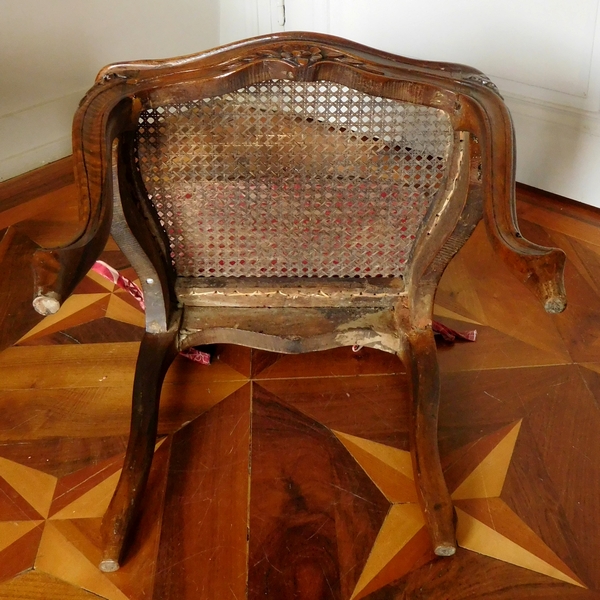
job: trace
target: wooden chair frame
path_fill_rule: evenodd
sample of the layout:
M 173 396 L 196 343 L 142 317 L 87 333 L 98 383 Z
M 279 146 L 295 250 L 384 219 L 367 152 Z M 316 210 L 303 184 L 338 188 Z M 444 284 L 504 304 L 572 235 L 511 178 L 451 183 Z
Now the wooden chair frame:
M 123 473 L 103 523 L 105 545 L 101 569 L 108 572 L 118 569 L 148 476 L 156 437 L 160 389 L 166 370 L 178 351 L 191 346 L 216 342 L 234 343 L 281 352 L 296 353 L 356 344 L 396 353 L 408 369 L 412 398 L 410 437 L 416 485 L 435 552 L 442 556 L 453 555 L 456 546 L 452 503 L 444 481 L 437 446 L 437 418 L 440 388 L 436 352 L 431 325 L 435 290 L 448 261 L 459 250 L 483 216 L 493 247 L 541 300 L 548 312 L 561 312 L 565 306 L 563 276 L 564 252 L 539 246 L 524 239 L 515 223 L 514 138 L 510 116 L 494 84 L 480 72 L 461 65 L 418 61 L 395 56 L 337 38 L 311 33 L 281 33 L 247 40 L 195 55 L 168 60 L 114 64 L 103 69 L 76 113 L 73 129 L 76 176 L 85 226 L 76 240 L 67 247 L 36 251 L 34 307 L 42 314 L 55 313 L 102 251 L 110 231 L 140 276 L 146 300 L 146 331 L 141 344 L 135 375 L 131 432 Z M 363 288 L 376 300 L 359 299 L 344 282 L 290 279 L 254 281 L 262 295 L 259 303 L 254 295 L 229 294 L 234 288 L 202 302 L 194 300 L 194 283 L 177 277 L 171 264 L 167 237 L 148 205 L 147 195 L 133 165 L 132 138 L 142 108 L 160 102 L 180 102 L 214 95 L 275 78 L 297 81 L 332 81 L 378 96 L 442 109 L 450 118 L 457 142 L 445 191 L 438 195 L 414 247 L 401 290 L 390 291 L 367 282 Z M 283 291 L 296 298 L 294 317 L 289 318 L 289 303 L 264 300 Z

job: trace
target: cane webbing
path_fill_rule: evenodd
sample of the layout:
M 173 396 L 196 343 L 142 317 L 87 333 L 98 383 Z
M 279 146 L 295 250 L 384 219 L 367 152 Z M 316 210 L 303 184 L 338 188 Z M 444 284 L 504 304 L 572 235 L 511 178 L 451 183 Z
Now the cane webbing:
M 402 275 L 421 223 L 434 197 L 445 182 L 453 132 L 448 114 L 438 109 L 372 96 L 332 82 L 269 81 L 222 95 L 183 104 L 162 106 L 142 111 L 137 134 L 137 160 L 142 179 L 169 238 L 176 272 L 183 276 L 281 276 L 360 277 Z

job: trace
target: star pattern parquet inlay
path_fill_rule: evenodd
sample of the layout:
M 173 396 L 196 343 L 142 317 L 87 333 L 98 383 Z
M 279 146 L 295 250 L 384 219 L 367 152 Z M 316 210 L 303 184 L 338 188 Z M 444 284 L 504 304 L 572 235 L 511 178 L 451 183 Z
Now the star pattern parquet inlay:
M 459 550 L 452 559 L 438 559 L 432 554 L 417 499 L 408 447 L 406 375 L 395 357 L 365 349 L 357 353 L 341 349 L 298 357 L 224 346 L 214 347 L 212 365 L 204 368 L 179 357 L 169 371 L 163 391 L 159 430 L 163 441 L 157 450 L 140 526 L 124 567 L 114 575 L 99 573 L 100 523 L 121 467 L 128 427 L 130 384 L 144 317 L 135 300 L 94 273 L 89 274 L 57 315 L 37 322 L 0 359 L 0 598 L 205 599 L 238 598 L 376 600 L 399 598 L 600 598 L 600 483 L 600 298 L 600 234 L 600 219 L 593 226 L 532 201 L 522 204 L 524 234 L 541 243 L 561 246 L 568 254 L 567 279 L 570 307 L 563 315 L 547 316 L 533 297 L 495 257 L 481 227 L 447 269 L 437 297 L 436 317 L 457 329 L 478 328 L 476 344 L 439 345 L 442 386 L 440 445 L 444 470 L 456 507 Z M 136 276 L 111 241 L 102 258 L 133 280 Z M 41 219 L 27 227 L 47 243 Z M 56 232 L 62 227 L 61 214 L 51 213 Z

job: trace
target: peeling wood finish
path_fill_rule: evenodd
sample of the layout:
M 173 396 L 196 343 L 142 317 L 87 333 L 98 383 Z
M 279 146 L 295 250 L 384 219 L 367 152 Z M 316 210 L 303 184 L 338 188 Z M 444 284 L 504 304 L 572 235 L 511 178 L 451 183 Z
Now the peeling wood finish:
M 189 307 L 185 308 L 180 337 L 180 348 L 217 343 L 235 343 L 260 349 L 290 354 L 309 352 L 342 346 L 367 346 L 393 353 L 399 352 L 401 343 L 394 320 L 393 311 L 374 308 L 306 308 L 274 307 L 270 308 L 226 307 Z
M 560 312 L 565 306 L 562 251 L 529 243 L 518 230 L 514 206 L 514 135 L 507 107 L 482 73 L 464 66 L 404 59 L 333 37 L 310 33 L 283 33 L 256 38 L 200 54 L 168 60 L 116 64 L 103 69 L 77 111 L 73 126 L 76 175 L 85 225 L 73 244 L 62 248 L 37 250 L 34 258 L 35 304 L 53 313 L 75 287 L 104 247 L 113 218 L 113 196 L 124 212 L 115 216 L 115 231 L 131 262 L 144 272 L 149 319 L 136 374 L 134 418 L 126 462 L 131 468 L 124 474 L 104 526 L 105 546 L 103 569 L 118 569 L 144 487 L 155 436 L 155 423 L 162 376 L 175 348 L 222 341 L 282 352 L 299 353 L 342 345 L 365 345 L 399 354 L 412 374 L 412 450 L 421 503 L 435 551 L 445 557 L 455 551 L 453 511 L 440 466 L 437 445 L 437 417 L 439 398 L 436 355 L 432 344 L 431 317 L 436 287 L 450 259 L 461 248 L 483 215 L 493 246 L 544 304 L 548 312 Z M 293 277 L 288 284 L 265 279 L 252 290 L 246 284 L 178 279 L 170 259 L 171 251 L 156 210 L 152 208 L 135 164 L 135 133 L 142 110 L 210 98 L 273 79 L 294 82 L 329 81 L 372 96 L 441 110 L 446 114 L 454 132 L 447 176 L 417 229 L 402 279 L 376 284 L 371 281 L 313 281 Z M 178 328 L 179 306 L 183 309 L 182 328 Z
M 388 279 L 362 279 L 358 281 L 347 281 L 331 278 L 307 278 L 299 283 L 298 279 L 282 278 L 208 278 L 204 279 L 181 277 L 176 280 L 176 294 L 180 303 L 186 306 L 293 307 L 327 306 L 332 307 L 360 306 L 365 307 L 394 307 L 400 297 L 406 295 L 403 280 L 398 278 Z

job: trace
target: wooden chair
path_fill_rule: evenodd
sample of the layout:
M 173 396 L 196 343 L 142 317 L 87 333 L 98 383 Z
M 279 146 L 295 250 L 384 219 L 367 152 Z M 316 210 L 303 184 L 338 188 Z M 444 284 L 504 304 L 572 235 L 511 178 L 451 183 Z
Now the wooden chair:
M 100 253 L 112 228 L 112 234 L 140 276 L 146 300 L 146 332 L 141 343 L 135 376 L 131 431 L 124 469 L 103 524 L 105 544 L 101 570 L 116 571 L 146 484 L 155 445 L 160 390 L 165 372 L 179 350 L 220 341 L 285 353 L 300 353 L 342 346 L 364 345 L 397 354 L 409 370 L 412 396 L 410 437 L 416 482 L 435 553 L 450 556 L 456 548 L 453 507 L 443 478 L 437 446 L 437 419 L 440 385 L 431 323 L 435 289 L 449 260 L 461 247 L 483 215 L 493 245 L 552 313 L 564 310 L 563 253 L 527 242 L 516 228 L 514 194 L 514 141 L 510 116 L 494 84 L 480 72 L 460 65 L 409 60 L 333 37 L 309 33 L 283 33 L 243 41 L 201 54 L 167 60 L 114 64 L 103 69 L 76 113 L 73 132 L 76 173 L 86 225 L 79 238 L 67 247 L 36 252 L 36 309 L 43 314 L 55 312 Z

